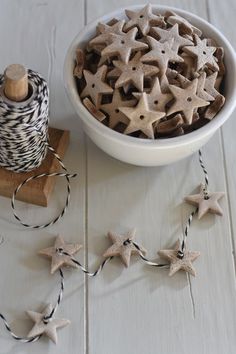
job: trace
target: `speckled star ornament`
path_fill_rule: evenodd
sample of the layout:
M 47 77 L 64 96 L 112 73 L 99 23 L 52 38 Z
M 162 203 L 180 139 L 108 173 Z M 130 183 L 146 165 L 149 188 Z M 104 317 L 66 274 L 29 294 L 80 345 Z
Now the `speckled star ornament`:
M 214 97 L 209 94 L 205 88 L 206 82 L 206 72 L 202 72 L 199 77 L 198 79 L 197 96 L 205 100 L 206 101 L 214 101 Z
M 57 344 L 57 329 L 60 328 L 64 327 L 70 324 L 70 321 L 66 319 L 51 319 L 47 322 L 46 320 L 44 323 L 44 317 L 49 315 L 51 313 L 52 309 L 52 305 L 50 303 L 42 313 L 31 311 L 27 311 L 27 314 L 35 324 L 34 326 L 28 334 L 27 338 L 30 338 L 41 335 L 45 334 L 47 336 L 56 344 Z
M 159 15 L 154 15 L 152 12 L 152 8 L 150 4 L 147 4 L 146 6 L 139 11 L 135 12 L 127 9 L 125 12 L 129 20 L 124 26 L 124 30 L 128 30 L 133 27 L 137 26 L 143 35 L 146 35 L 149 31 L 152 25 L 153 26 L 158 25 L 162 26 L 165 25 L 164 17 L 163 17 Z
M 126 267 L 129 267 L 131 255 L 136 254 L 138 256 L 139 252 L 132 242 L 134 239 L 136 232 L 135 228 L 124 235 L 121 235 L 111 232 L 108 233 L 108 236 L 113 243 L 113 245 L 102 255 L 106 258 L 116 256 L 120 256 L 123 262 Z M 146 251 L 143 247 L 139 245 L 140 251 L 145 255 Z
M 196 70 L 198 71 L 204 67 L 204 65 L 206 65 L 210 68 L 217 71 L 219 70 L 219 67 L 216 61 L 216 59 L 213 55 L 217 48 L 216 47 L 208 46 L 207 43 L 207 39 L 202 39 L 202 40 L 196 35 L 194 36 L 196 44 L 195 46 L 186 46 L 183 48 L 184 52 L 185 52 L 190 55 L 195 57 L 197 60 Z
M 191 46 L 195 44 L 190 40 L 184 37 L 179 35 L 179 33 L 178 24 L 175 24 L 172 28 L 168 29 L 163 29 L 159 27 L 154 27 L 152 28 L 152 32 L 159 37 L 159 41 L 163 43 L 172 39 L 174 39 L 172 46 L 172 50 L 176 52 L 177 53 L 179 49 L 185 46 Z
M 199 194 L 191 195 L 188 196 L 184 198 L 185 201 L 190 204 L 198 207 L 198 219 L 200 219 L 205 215 L 208 213 L 216 214 L 221 216 L 223 215 L 223 211 L 220 206 L 218 202 L 225 194 L 226 193 L 220 192 L 208 192 L 206 197 L 204 191 L 205 187 L 203 183 L 200 186 L 200 190 Z
M 174 250 L 173 249 L 163 250 L 158 251 L 159 256 L 169 261 L 170 263 L 170 267 L 169 276 L 173 276 L 174 274 L 180 270 L 182 270 L 194 276 L 196 276 L 196 272 L 192 264 L 192 262 L 196 260 L 200 255 L 200 252 L 192 251 L 185 251 L 183 255 L 183 257 L 180 257 L 178 252 L 179 252 L 181 244 L 179 239 L 176 243 Z
M 191 23 L 181 16 L 171 11 L 167 11 L 165 15 L 167 18 L 167 22 L 172 25 L 178 24 L 178 25 L 183 27 L 184 32 L 189 35 L 190 35 L 193 33 L 197 34 L 200 38 L 202 34 L 202 33 L 200 29 L 192 25 Z
M 154 82 L 152 88 L 150 92 L 146 94 L 147 99 L 149 108 L 154 111 L 156 110 L 159 111 L 165 111 L 165 107 L 168 102 L 173 98 L 173 95 L 170 93 L 164 93 L 161 91 L 160 82 L 158 77 L 157 76 L 154 80 Z M 141 97 L 142 93 L 138 92 L 134 92 L 133 95 L 137 98 L 139 99 Z
M 102 97 L 103 94 L 110 94 L 114 91 L 113 90 L 108 84 L 104 82 L 105 80 L 106 75 L 107 71 L 107 67 L 108 66 L 104 65 L 99 68 L 95 74 L 94 74 L 87 70 L 84 70 L 83 72 L 86 83 L 86 85 L 84 89 L 80 94 L 81 98 L 83 98 L 87 96 L 90 96 L 92 100 L 96 107 L 100 104 Z
M 167 116 L 172 114 L 176 112 L 183 112 L 185 118 L 186 124 L 191 124 L 192 122 L 194 110 L 199 107 L 203 107 L 209 105 L 209 102 L 206 101 L 202 99 L 196 95 L 198 83 L 198 79 L 194 79 L 190 84 L 190 85 L 183 89 L 174 85 L 169 85 L 169 88 L 175 98 L 175 102 L 173 104 L 169 109 L 167 113 Z
M 156 66 L 145 64 L 140 61 L 142 54 L 141 52 L 137 52 L 133 58 L 127 64 L 121 61 L 113 61 L 115 69 L 109 73 L 109 77 L 115 77 L 119 72 L 119 76 L 115 84 L 115 88 L 123 87 L 125 85 L 130 83 L 134 85 L 138 90 L 143 91 L 144 81 L 144 77 L 150 77 L 154 75 L 160 71 Z
M 133 28 L 128 32 L 121 35 L 117 35 L 113 34 L 110 35 L 110 44 L 103 49 L 101 53 L 101 57 L 105 56 L 106 58 L 114 56 L 119 55 L 122 61 L 126 63 L 128 63 L 130 56 L 132 52 L 142 50 L 148 48 L 148 44 L 135 40 L 136 35 L 138 31 L 138 29 L 137 28 Z
M 98 35 L 89 42 L 90 45 L 94 45 L 98 44 L 109 43 L 109 42 L 111 38 L 111 34 L 121 35 L 124 34 L 123 29 L 122 31 L 125 22 L 126 21 L 122 20 L 111 26 L 103 23 L 99 23 L 97 27 L 98 30 L 101 34 Z
M 219 94 L 219 93 L 215 87 L 216 84 L 217 72 L 214 73 L 206 77 L 205 81 L 204 86 L 205 91 L 209 94 L 214 98 L 216 98 Z
M 51 258 L 51 274 L 52 274 L 57 270 L 64 266 L 72 267 L 76 267 L 75 263 L 66 255 L 61 254 L 57 251 L 60 249 L 72 256 L 78 252 L 82 247 L 83 246 L 77 243 L 68 244 L 64 242 L 63 238 L 61 236 L 57 236 L 57 237 L 53 246 L 39 251 L 38 254 L 41 255 Z
M 100 108 L 103 111 L 108 114 L 109 118 L 109 128 L 113 128 L 120 122 L 127 124 L 129 123 L 129 119 L 121 112 L 119 108 L 122 107 L 132 107 L 137 103 L 136 99 L 127 100 L 123 100 L 119 89 L 115 89 L 113 95 L 111 103 L 101 105 Z
M 129 134 L 136 131 L 142 131 L 148 138 L 154 139 L 154 132 L 153 123 L 158 121 L 165 116 L 165 112 L 160 112 L 151 110 L 148 105 L 147 94 L 142 92 L 139 102 L 135 108 L 128 108 L 124 107 L 120 108 L 120 111 L 125 114 L 130 121 L 127 127 L 124 132 L 124 134 Z
M 153 38 L 154 37 L 147 36 L 148 43 L 150 44 L 151 50 L 142 57 L 141 60 L 143 62 L 157 62 L 160 70 L 160 74 L 163 75 L 165 74 L 168 66 L 169 61 L 170 62 L 184 62 L 183 58 L 178 55 L 172 48 L 174 42 L 174 38 L 166 42 L 162 43 Z

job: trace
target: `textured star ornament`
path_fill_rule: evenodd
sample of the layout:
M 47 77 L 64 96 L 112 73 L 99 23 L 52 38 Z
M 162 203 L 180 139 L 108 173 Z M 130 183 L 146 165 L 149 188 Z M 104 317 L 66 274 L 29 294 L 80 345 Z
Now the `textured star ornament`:
M 184 51 L 190 55 L 196 57 L 197 59 L 197 65 L 196 70 L 199 71 L 205 65 L 206 65 L 210 68 L 217 71 L 219 70 L 219 67 L 216 61 L 216 59 L 213 55 L 217 48 L 216 47 L 208 46 L 207 43 L 207 39 L 205 39 L 201 40 L 197 35 L 194 36 L 196 44 L 195 46 L 187 46 L 183 48 Z
M 70 324 L 70 321 L 66 319 L 53 319 L 53 318 L 48 321 L 44 321 L 44 317 L 50 315 L 50 314 L 52 310 L 53 309 L 51 304 L 50 303 L 42 313 L 40 313 L 32 311 L 27 311 L 27 314 L 35 324 L 34 326 L 28 334 L 27 338 L 30 338 L 44 334 L 50 338 L 56 345 L 57 341 L 57 329 L 60 328 L 64 327 Z
M 185 46 L 190 46 L 194 45 L 192 41 L 179 35 L 179 29 L 178 24 L 176 24 L 171 28 L 166 30 L 159 27 L 153 27 L 152 30 L 153 33 L 158 35 L 160 42 L 164 42 L 174 39 L 172 46 L 172 49 L 177 53 L 179 49 Z
M 194 79 L 187 87 L 183 89 L 174 85 L 169 85 L 169 88 L 175 98 L 175 102 L 173 104 L 169 109 L 167 113 L 167 116 L 172 114 L 176 112 L 183 112 L 187 124 L 191 124 L 192 122 L 194 110 L 199 107 L 201 107 L 209 105 L 209 102 L 208 102 L 197 96 L 198 79 Z
M 52 274 L 57 270 L 63 266 L 76 267 L 76 266 L 72 260 L 66 255 L 61 254 L 57 251 L 60 249 L 72 256 L 78 252 L 82 247 L 83 246 L 77 243 L 70 244 L 66 244 L 61 236 L 58 236 L 55 241 L 54 246 L 39 251 L 38 253 L 45 256 L 49 258 L 51 258 L 51 274 Z
M 143 56 L 141 52 L 137 52 L 133 58 L 127 64 L 121 61 L 113 61 L 114 67 L 116 68 L 109 73 L 109 77 L 115 77 L 119 72 L 119 77 L 115 84 L 115 88 L 122 87 L 127 84 L 133 84 L 138 90 L 143 91 L 144 81 L 144 77 L 150 77 L 154 75 L 159 72 L 159 69 L 155 66 L 150 65 L 142 63 L 139 59 Z
M 132 107 L 137 103 L 136 99 L 127 100 L 123 100 L 120 92 L 119 89 L 115 89 L 113 95 L 111 103 L 100 105 L 100 109 L 109 115 L 109 127 L 113 129 L 119 122 L 126 124 L 130 123 L 129 122 L 128 118 L 122 113 L 118 107 Z
M 108 66 L 104 65 L 99 68 L 95 74 L 92 74 L 90 71 L 86 70 L 83 71 L 84 76 L 86 83 L 86 85 L 84 89 L 80 94 L 81 98 L 83 98 L 87 96 L 90 96 L 92 100 L 96 107 L 100 104 L 102 96 L 102 94 L 110 94 L 114 91 L 113 90 L 109 85 L 104 82 L 105 80 L 106 75 L 107 71 L 107 67 Z
M 121 235 L 111 232 L 108 233 L 108 236 L 113 243 L 113 245 L 102 255 L 106 258 L 116 256 L 120 256 L 123 262 L 126 267 L 129 267 L 131 255 L 136 254 L 138 256 L 139 252 L 132 242 L 134 239 L 136 232 L 135 230 L 130 230 L 127 234 L 123 235 Z M 146 251 L 143 247 L 139 245 L 140 250 L 145 255 Z
M 134 108 L 130 108 L 122 107 L 121 106 L 120 111 L 125 114 L 130 121 L 128 126 L 127 127 L 124 132 L 124 134 L 129 134 L 136 131 L 140 130 L 141 131 L 148 137 L 152 139 L 154 139 L 154 132 L 153 123 L 157 122 L 158 121 L 165 116 L 165 112 L 161 112 L 150 110 L 148 106 L 147 95 L 146 93 L 142 93 L 142 94 L 138 103 L 136 107 Z
M 174 250 L 173 249 L 163 250 L 158 251 L 159 256 L 169 261 L 170 263 L 170 267 L 169 276 L 173 275 L 180 270 L 182 270 L 194 276 L 196 276 L 196 272 L 192 264 L 192 262 L 196 260 L 200 255 L 200 253 L 195 251 L 185 251 L 183 257 L 179 258 L 178 254 L 178 250 L 179 252 L 181 244 L 179 239 L 176 243 Z
M 109 42 L 111 38 L 111 34 L 121 35 L 125 33 L 122 30 L 125 22 L 126 21 L 122 20 L 111 26 L 107 25 L 108 24 L 99 23 L 97 27 L 99 31 L 102 34 L 100 34 L 94 38 L 89 42 L 90 45 L 94 45 L 98 44 L 109 43 Z
M 198 97 L 199 97 L 205 100 L 206 101 L 214 101 L 214 97 L 209 94 L 205 88 L 206 78 L 206 72 L 202 72 L 198 79 L 198 83 L 197 92 Z
M 173 98 L 173 95 L 170 93 L 164 93 L 161 91 L 160 82 L 158 77 L 156 77 L 154 81 L 154 83 L 150 92 L 146 94 L 149 108 L 154 111 L 156 110 L 159 111 L 165 111 L 165 107 L 168 102 Z M 136 98 L 140 98 L 142 94 L 141 92 L 134 92 L 133 94 Z
M 141 59 L 142 62 L 157 62 L 160 69 L 160 74 L 163 75 L 165 74 L 168 66 L 169 61 L 170 62 L 184 62 L 183 58 L 178 55 L 172 48 L 174 41 L 173 37 L 171 40 L 170 40 L 166 42 L 162 43 L 153 38 L 154 37 L 147 36 L 148 43 L 149 43 L 152 50 L 145 54 Z
M 119 55 L 122 61 L 126 63 L 128 63 L 130 56 L 132 52 L 137 51 L 148 48 L 148 44 L 135 40 L 136 35 L 138 31 L 138 29 L 137 28 L 133 28 L 128 32 L 121 35 L 114 35 L 116 34 L 111 35 L 110 40 L 110 44 L 103 49 L 101 53 L 102 58 L 104 56 L 107 58 L 114 56 Z
M 216 83 L 217 75 L 218 75 L 216 71 L 215 73 L 214 73 L 210 75 L 205 78 L 204 88 L 206 92 L 214 98 L 215 98 L 220 94 L 215 87 Z
M 164 17 L 163 17 L 159 15 L 154 15 L 152 12 L 152 8 L 150 4 L 147 4 L 146 6 L 139 11 L 135 12 L 127 9 L 125 12 L 129 20 L 125 25 L 124 29 L 127 30 L 136 26 L 138 27 L 143 35 L 146 35 L 149 31 L 151 27 L 151 26 L 160 25 L 162 26 L 165 25 Z
M 199 194 L 191 195 L 188 196 L 184 198 L 185 201 L 190 204 L 198 207 L 198 219 L 200 219 L 206 214 L 209 212 L 215 214 L 222 216 L 223 215 L 223 211 L 220 206 L 218 202 L 225 194 L 226 193 L 220 192 L 208 192 L 207 195 L 207 199 L 204 193 L 204 188 L 205 188 L 204 184 L 200 184 L 200 190 Z

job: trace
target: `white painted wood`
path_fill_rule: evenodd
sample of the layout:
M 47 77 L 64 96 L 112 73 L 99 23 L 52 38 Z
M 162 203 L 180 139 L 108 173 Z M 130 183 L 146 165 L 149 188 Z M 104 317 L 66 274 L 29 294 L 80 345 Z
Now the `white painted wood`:
M 51 97 L 50 107 L 51 125 L 72 130 L 71 144 L 65 159 L 66 164 L 71 171 L 79 172 L 79 177 L 72 181 L 73 190 L 71 203 L 68 213 L 60 223 L 46 230 L 36 231 L 26 230 L 14 221 L 10 207 L 10 199 L 0 198 L 0 221 L 1 229 L 0 234 L 4 236 L 5 242 L 0 248 L 0 287 L 1 291 L 0 312 L 4 313 L 15 331 L 21 335 L 25 335 L 32 325 L 23 311 L 30 309 L 38 311 L 49 301 L 56 301 L 59 289 L 60 279 L 58 274 L 49 275 L 50 265 L 49 261 L 38 256 L 37 251 L 42 248 L 50 246 L 59 232 L 67 241 L 84 243 L 85 199 L 85 159 L 83 135 L 80 125 L 67 99 L 63 85 L 62 71 L 65 53 L 71 40 L 84 25 L 84 10 L 83 1 L 51 0 L 27 1 L 29 0 L 13 1 L 3 0 L 0 4 L 0 40 L 2 44 L 0 67 L 1 73 L 9 63 L 21 63 L 41 73 L 49 81 Z M 18 343 L 12 339 L 6 331 L 2 323 L 0 325 L 0 354 L 13 353 L 80 353 L 84 353 L 84 275 L 65 271 L 65 296 L 56 316 L 70 319 L 72 323 L 68 327 L 58 331 L 59 339 L 57 346 L 45 338 L 34 344 L 26 344 Z M 47 220 L 55 215 L 63 205 L 66 193 L 63 179 L 57 181 L 56 191 L 49 207 L 44 209 L 16 202 L 19 212 L 29 221 L 37 223 Z M 83 250 L 79 256 L 83 262 Z
M 225 212 L 224 218 L 207 217 L 201 222 L 194 221 L 190 234 L 189 247 L 201 252 L 201 257 L 194 263 L 199 274 L 196 279 L 190 279 L 184 274 L 178 274 L 173 278 L 168 278 L 166 270 L 150 269 L 135 258 L 129 270 L 124 268 L 119 259 L 113 260 L 107 267 L 98 279 L 90 279 L 88 283 L 88 333 L 89 353 L 117 354 L 148 353 L 209 353 L 220 354 L 224 352 L 234 353 L 236 342 L 234 333 L 236 328 L 235 279 L 230 232 L 228 207 L 226 199 L 221 202 Z M 182 204 L 182 198 L 187 194 L 192 192 L 201 181 L 203 176 L 198 166 L 197 155 L 170 166 L 159 168 L 140 168 L 126 165 L 112 159 L 97 149 L 92 143 L 88 142 L 88 213 L 87 217 L 88 233 L 89 266 L 94 267 L 99 263 L 100 256 L 110 243 L 104 236 L 109 229 L 119 232 L 126 231 L 130 228 L 137 226 L 137 241 L 149 250 L 149 258 L 155 258 L 158 249 L 170 247 L 181 234 L 182 226 L 192 208 Z M 217 134 L 203 150 L 210 176 L 210 185 L 213 190 L 226 190 L 224 165 L 220 135 Z M 118 7 L 136 3 L 138 1 L 103 1 L 87 0 L 87 20 L 91 20 Z M 199 15 L 207 18 L 207 3 L 203 1 L 180 1 L 158 1 L 158 3 L 172 5 L 190 10 Z

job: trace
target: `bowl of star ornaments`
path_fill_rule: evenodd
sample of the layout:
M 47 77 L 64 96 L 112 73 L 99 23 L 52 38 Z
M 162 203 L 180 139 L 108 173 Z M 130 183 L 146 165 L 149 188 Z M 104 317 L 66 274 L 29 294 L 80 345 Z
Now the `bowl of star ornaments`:
M 118 10 L 90 23 L 75 38 L 68 50 L 64 67 L 65 86 L 72 104 L 83 123 L 84 130 L 95 143 L 108 154 L 122 161 L 143 166 L 154 166 L 172 163 L 191 154 L 204 145 L 223 123 L 228 119 L 236 104 L 236 63 L 234 50 L 221 32 L 204 20 L 188 12 L 182 10 L 147 4 L 146 6 L 137 6 Z

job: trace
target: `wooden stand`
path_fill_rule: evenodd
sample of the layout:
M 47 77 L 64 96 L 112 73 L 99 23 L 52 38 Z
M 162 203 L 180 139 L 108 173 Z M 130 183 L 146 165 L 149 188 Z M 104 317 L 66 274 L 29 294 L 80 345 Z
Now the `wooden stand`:
M 27 173 L 17 173 L 9 171 L 3 168 L 0 168 L 0 195 L 11 198 L 14 191 L 19 184 L 29 177 L 37 174 L 57 172 L 60 170 L 60 166 L 57 160 L 49 150 L 45 159 L 39 168 Z M 4 71 L 4 93 L 8 99 L 17 102 L 25 100 L 28 95 L 28 83 L 27 70 L 22 66 L 18 64 L 12 64 Z M 47 206 L 51 194 L 54 188 L 56 177 L 44 177 L 39 179 L 33 180 L 22 187 L 16 197 L 16 199 L 29 203 L 43 206 Z M 69 131 L 65 131 L 53 128 L 49 128 L 49 140 L 50 144 L 55 150 L 59 156 L 63 159 L 64 156 L 69 143 Z

